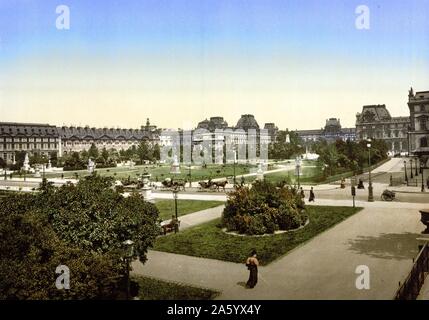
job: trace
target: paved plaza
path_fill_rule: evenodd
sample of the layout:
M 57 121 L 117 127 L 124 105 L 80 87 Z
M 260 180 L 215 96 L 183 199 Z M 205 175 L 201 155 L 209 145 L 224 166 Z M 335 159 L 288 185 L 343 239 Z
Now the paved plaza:
M 419 209 L 428 207 L 428 196 L 414 190 L 405 190 L 402 199 L 394 202 L 382 202 L 377 196 L 375 202 L 367 202 L 367 190 L 360 190 L 356 202 L 356 206 L 363 207 L 361 211 L 330 229 L 318 235 L 270 264 L 259 268 L 259 283 L 253 290 L 243 287 L 249 273 L 243 264 L 154 251 L 150 251 L 145 266 L 137 261 L 133 263 L 133 273 L 186 284 L 213 289 L 220 292 L 219 299 L 392 299 L 400 282 L 407 276 L 418 252 L 418 240 L 424 227 L 420 221 Z M 350 188 L 342 189 L 334 185 L 315 186 L 317 199 L 314 205 L 333 206 L 352 206 Z M 187 228 L 221 216 L 222 206 L 181 217 Z M 357 290 L 355 283 L 358 274 L 355 273 L 356 267 L 362 265 L 368 266 L 370 271 L 370 290 Z M 374 171 L 380 177 L 400 170 L 401 159 L 393 159 Z M 204 195 L 180 194 L 183 199 L 195 198 L 208 200 L 221 199 L 222 195 Z M 378 195 L 388 187 L 384 182 L 374 182 L 374 194 Z M 417 197 L 419 201 L 405 202 L 410 196 Z M 165 193 L 162 198 L 170 197 Z

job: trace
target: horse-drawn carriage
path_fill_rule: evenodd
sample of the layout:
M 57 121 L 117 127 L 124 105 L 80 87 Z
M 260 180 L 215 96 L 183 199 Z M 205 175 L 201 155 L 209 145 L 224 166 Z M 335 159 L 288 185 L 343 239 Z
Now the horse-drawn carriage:
M 163 188 L 170 189 L 176 189 L 180 190 L 181 188 L 184 192 L 185 190 L 186 181 L 182 179 L 172 179 L 168 178 L 163 181 L 162 182 Z
M 215 190 L 220 191 L 220 188 L 222 188 L 225 193 L 225 188 L 228 183 L 228 181 L 227 180 L 219 181 L 213 181 L 210 179 L 207 181 L 200 181 L 198 182 L 200 186 L 200 190 L 208 190 L 206 191 Z

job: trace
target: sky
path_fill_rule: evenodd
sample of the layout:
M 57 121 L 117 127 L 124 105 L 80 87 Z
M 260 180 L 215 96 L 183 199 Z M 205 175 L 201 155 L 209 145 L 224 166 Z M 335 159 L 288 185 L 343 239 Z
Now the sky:
M 273 122 L 281 129 L 315 129 L 323 127 L 327 118 L 340 118 L 343 127 L 354 127 L 357 112 L 369 104 L 385 104 L 393 116 L 408 116 L 407 99 L 410 86 L 416 91 L 429 90 L 429 0 L 342 0 L 136 0 L 0 0 L 0 121 L 49 123 L 59 125 L 78 125 L 137 128 L 151 118 L 151 123 L 163 128 L 195 127 L 199 121 L 212 116 L 223 116 L 230 125 L 235 125 L 241 114 L 253 113 L 259 123 Z M 70 30 L 56 29 L 57 5 L 66 5 L 70 10 Z M 370 29 L 356 29 L 355 22 L 359 15 L 355 11 L 360 4 L 369 7 Z

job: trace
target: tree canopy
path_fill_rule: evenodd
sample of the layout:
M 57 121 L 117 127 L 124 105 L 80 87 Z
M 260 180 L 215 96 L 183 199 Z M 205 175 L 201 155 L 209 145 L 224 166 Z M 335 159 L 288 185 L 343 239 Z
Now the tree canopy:
M 112 298 L 124 273 L 124 266 L 121 258 L 123 254 L 123 241 L 129 239 L 135 242 L 135 254 L 142 262 L 146 261 L 146 253 L 159 233 L 158 224 L 158 210 L 154 205 L 144 201 L 137 193 L 125 198 L 113 189 L 111 179 L 93 175 L 82 180 L 76 185 L 69 184 L 56 188 L 45 182 L 37 194 L 15 194 L 1 199 L 0 212 L 1 217 L 0 224 L 0 298 L 9 299 L 44 299 L 67 298 L 75 299 L 92 298 Z M 66 265 L 71 269 L 70 290 L 58 290 L 55 286 L 55 270 L 58 265 Z

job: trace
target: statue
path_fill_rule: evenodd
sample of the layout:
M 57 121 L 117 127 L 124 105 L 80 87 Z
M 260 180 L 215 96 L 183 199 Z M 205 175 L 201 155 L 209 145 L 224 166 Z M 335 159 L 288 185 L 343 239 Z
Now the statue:
M 256 178 L 256 180 L 261 181 L 265 180 L 264 179 L 264 172 L 262 166 L 262 162 L 259 162 L 258 167 Z
M 180 171 L 180 167 L 179 162 L 177 156 L 178 155 L 174 155 L 173 162 L 171 167 L 170 174 L 178 174 L 182 173 Z
M 88 166 L 87 164 L 88 171 L 91 175 L 94 172 L 96 164 L 95 163 L 90 157 L 88 160 Z
M 29 158 L 28 153 L 26 153 L 25 158 L 23 165 L 23 168 L 21 168 L 25 171 L 29 171 L 30 169 Z

